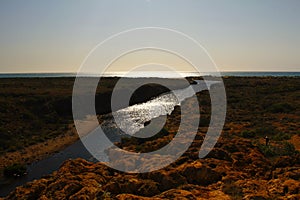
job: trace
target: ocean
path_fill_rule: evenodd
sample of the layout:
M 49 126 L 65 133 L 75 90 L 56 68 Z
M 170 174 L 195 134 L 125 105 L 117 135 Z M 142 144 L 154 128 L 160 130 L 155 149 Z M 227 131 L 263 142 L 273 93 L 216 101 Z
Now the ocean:
M 130 74 L 126 74 L 123 72 L 116 72 L 112 73 L 107 73 L 102 76 L 107 77 L 124 77 L 122 76 L 134 78 L 143 77 L 152 77 L 169 78 L 188 77 L 195 76 L 199 76 L 199 73 L 189 72 L 180 72 L 178 76 L 174 76 L 174 74 L 172 73 L 156 72 L 135 72 Z M 254 72 L 256 71 L 250 72 L 241 72 L 236 71 L 232 72 L 220 72 L 222 76 L 246 77 L 298 77 L 300 76 L 300 72 L 269 72 L 271 71 L 265 72 Z M 76 77 L 77 73 L 0 73 L 0 78 L 43 78 L 68 77 Z M 87 74 L 86 75 L 82 75 L 80 76 L 87 77 L 96 77 L 100 75 Z M 204 73 L 202 75 L 212 75 L 214 74 Z

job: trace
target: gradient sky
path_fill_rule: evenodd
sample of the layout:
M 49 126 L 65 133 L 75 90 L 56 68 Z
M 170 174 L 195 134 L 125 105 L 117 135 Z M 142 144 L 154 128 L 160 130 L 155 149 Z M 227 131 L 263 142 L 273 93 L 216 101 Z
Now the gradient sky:
M 221 71 L 300 71 L 300 0 L 294 0 L 160 0 L 96 0 L 92 1 L 76 0 L 69 1 L 65 0 L 0 0 L 0 73 L 15 72 L 76 72 L 84 58 L 93 47 L 111 35 L 131 28 L 151 26 L 170 28 L 186 33 L 202 44 L 208 51 Z

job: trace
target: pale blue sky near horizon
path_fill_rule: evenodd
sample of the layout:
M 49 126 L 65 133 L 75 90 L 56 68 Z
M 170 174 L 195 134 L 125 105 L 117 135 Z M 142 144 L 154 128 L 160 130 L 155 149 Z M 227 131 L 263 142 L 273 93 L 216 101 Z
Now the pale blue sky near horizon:
M 33 0 L 1 0 L 0 5 L 0 73 L 49 72 L 76 72 L 84 58 L 94 46 L 113 34 L 129 29 L 148 26 L 163 27 L 177 30 L 186 33 L 202 44 L 211 55 L 221 71 L 300 71 L 300 0 L 250 0 L 246 1 L 232 0 L 137 0 L 95 0 L 91 1 L 75 0 L 71 1 L 63 0 L 47 0 L 43 1 Z

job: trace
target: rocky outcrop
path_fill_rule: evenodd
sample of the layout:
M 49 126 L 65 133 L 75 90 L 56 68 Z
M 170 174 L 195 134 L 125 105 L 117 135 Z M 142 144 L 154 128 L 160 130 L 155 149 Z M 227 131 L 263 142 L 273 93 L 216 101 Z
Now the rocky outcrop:
M 247 199 L 251 200 L 256 199 L 299 199 L 300 185 L 299 181 L 300 173 L 300 167 L 296 165 L 292 167 L 276 168 L 253 146 L 249 144 L 247 139 L 239 139 L 238 144 L 243 144 L 248 150 L 239 149 L 240 152 L 228 150 L 229 140 L 221 138 L 216 149 L 207 158 L 194 160 L 185 154 L 181 159 L 165 168 L 148 173 L 134 174 L 123 173 L 112 169 L 101 163 L 93 163 L 80 159 L 66 161 L 58 171 L 49 176 L 39 180 L 34 181 L 16 189 L 5 199 L 146 199 Z M 193 151 L 193 147 L 188 151 Z
M 176 168 L 168 169 L 146 174 L 136 175 L 125 174 L 112 170 L 101 163 L 91 163 L 81 159 L 67 161 L 62 165 L 60 169 L 49 177 L 34 181 L 23 187 L 19 187 L 5 199 L 49 199 L 53 198 L 58 199 L 89 199 L 109 197 L 113 197 L 118 199 L 135 198 L 140 199 L 140 196 L 158 198 L 156 199 L 179 197 L 191 199 L 196 199 L 197 195 L 190 191 L 179 189 L 181 187 L 188 184 L 199 185 L 207 185 L 221 180 L 221 175 L 198 161 L 188 164 L 184 164 Z

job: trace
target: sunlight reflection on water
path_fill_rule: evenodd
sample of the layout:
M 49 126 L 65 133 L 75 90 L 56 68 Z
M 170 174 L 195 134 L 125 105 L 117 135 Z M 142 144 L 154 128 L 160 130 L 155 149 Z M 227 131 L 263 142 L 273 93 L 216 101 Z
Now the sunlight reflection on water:
M 106 116 L 106 120 L 101 124 L 102 129 L 106 132 L 113 129 L 117 129 L 120 134 L 124 134 L 133 135 L 141 129 L 144 128 L 144 124 L 152 119 L 156 118 L 163 115 L 170 115 L 176 106 L 181 104 L 181 102 L 190 97 L 203 90 L 207 90 L 212 85 L 218 83 L 218 81 L 209 81 L 197 80 L 197 84 L 191 85 L 188 88 L 176 90 L 162 94 L 155 98 L 144 103 L 133 105 L 115 112 Z M 118 118 L 118 126 L 115 122 L 113 116 Z

